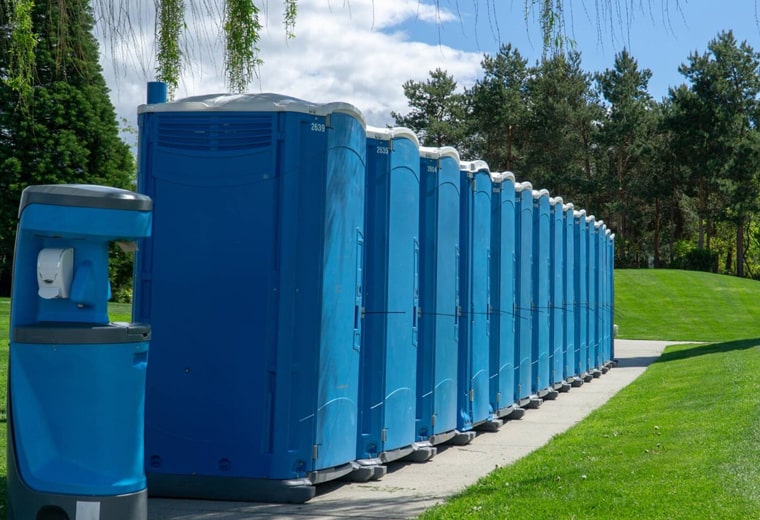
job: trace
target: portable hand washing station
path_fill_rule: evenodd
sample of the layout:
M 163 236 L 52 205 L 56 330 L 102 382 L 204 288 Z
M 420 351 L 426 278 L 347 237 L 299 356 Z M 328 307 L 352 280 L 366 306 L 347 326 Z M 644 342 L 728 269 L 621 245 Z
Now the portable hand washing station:
M 108 254 L 110 241 L 132 241 L 149 236 L 151 229 L 152 202 L 149 197 L 121 189 L 88 185 L 40 185 L 27 187 L 21 196 L 13 278 L 8 381 L 8 519 L 137 520 L 147 517 L 146 479 L 143 466 L 143 420 L 146 370 L 150 328 L 146 324 L 109 323 L 107 303 L 110 297 Z

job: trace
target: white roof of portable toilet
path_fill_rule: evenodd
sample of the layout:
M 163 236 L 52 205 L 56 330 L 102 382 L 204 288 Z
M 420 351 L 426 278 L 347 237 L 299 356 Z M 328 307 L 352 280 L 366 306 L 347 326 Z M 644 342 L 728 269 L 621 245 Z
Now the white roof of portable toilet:
M 563 201 L 562 197 L 557 196 L 559 197 L 550 197 L 549 201 L 552 206 L 559 204 L 560 207 L 563 207 Z
M 445 157 L 450 157 L 456 160 L 457 164 L 461 163 L 458 151 L 454 148 L 449 146 L 439 147 L 441 148 L 420 146 L 420 156 L 425 158 L 438 159 Z
M 516 192 L 520 192 L 524 190 L 532 191 L 532 185 L 529 181 L 525 181 L 521 183 L 516 183 L 515 188 Z
M 490 169 L 488 165 L 485 161 L 481 160 L 476 160 L 472 161 L 460 161 L 460 170 L 468 172 L 473 173 L 481 171 L 486 171 L 490 174 Z
M 538 199 L 545 196 L 549 198 L 549 191 L 546 189 L 542 189 L 540 190 L 533 190 L 533 197 L 534 199 Z
M 503 172 L 491 172 L 492 182 L 499 183 L 503 182 L 507 180 L 511 181 L 515 184 L 515 177 L 513 173 L 509 171 L 505 171 Z
M 405 138 L 411 140 L 419 149 L 419 141 L 416 134 L 411 129 L 404 127 L 383 128 L 371 126 L 367 126 L 366 131 L 367 137 L 379 140 L 389 141 L 395 138 Z
M 333 113 L 346 113 L 356 118 L 366 127 L 366 123 L 363 115 L 359 109 L 349 103 L 341 102 L 315 103 L 284 95 L 272 93 L 260 93 L 256 94 L 211 94 L 187 97 L 179 100 L 165 103 L 146 104 L 138 106 L 138 114 L 149 112 L 195 112 L 218 111 L 259 112 L 297 112 L 323 116 Z

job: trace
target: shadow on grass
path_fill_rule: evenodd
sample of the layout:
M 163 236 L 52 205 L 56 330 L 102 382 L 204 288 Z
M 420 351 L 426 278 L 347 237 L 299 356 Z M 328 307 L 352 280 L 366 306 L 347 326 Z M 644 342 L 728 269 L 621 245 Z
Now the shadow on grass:
M 0 517 L 4 517 L 7 512 L 7 477 L 3 474 L 0 478 Z
M 718 343 L 700 344 L 664 352 L 657 360 L 657 362 L 664 362 L 681 360 L 706 355 L 731 351 L 746 350 L 760 345 L 760 338 L 753 338 L 751 339 L 737 340 L 733 341 Z

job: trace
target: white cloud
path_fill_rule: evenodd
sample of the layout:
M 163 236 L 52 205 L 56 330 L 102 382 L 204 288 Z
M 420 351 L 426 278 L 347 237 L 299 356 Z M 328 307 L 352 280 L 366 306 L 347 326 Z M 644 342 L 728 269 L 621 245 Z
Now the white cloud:
M 432 45 L 416 41 L 413 34 L 404 30 L 404 26 L 440 23 L 441 31 L 460 24 L 457 14 L 442 7 L 437 11 L 433 4 L 414 0 L 327 0 L 300 2 L 294 40 L 286 40 L 281 21 L 281 1 L 269 0 L 262 22 L 265 26 L 259 46 L 264 63 L 259 72 L 259 80 L 250 86 L 250 92 L 275 92 L 317 102 L 342 101 L 352 103 L 362 111 L 369 124 L 382 125 L 392 122 L 390 111 L 405 113 L 408 108 L 401 84 L 409 79 L 425 80 L 430 70 L 439 67 L 451 73 L 462 87 L 472 85 L 480 71 L 481 54 L 461 51 L 444 45 Z M 145 83 L 153 78 L 153 26 L 149 13 L 142 12 L 137 20 L 134 38 L 121 42 L 110 52 L 104 52 L 101 60 L 118 114 L 136 127 L 136 107 L 145 101 Z M 217 39 L 218 21 L 196 13 L 190 20 L 189 32 L 195 40 L 191 46 L 191 64 L 182 79 L 177 97 L 226 91 L 222 67 L 222 51 Z

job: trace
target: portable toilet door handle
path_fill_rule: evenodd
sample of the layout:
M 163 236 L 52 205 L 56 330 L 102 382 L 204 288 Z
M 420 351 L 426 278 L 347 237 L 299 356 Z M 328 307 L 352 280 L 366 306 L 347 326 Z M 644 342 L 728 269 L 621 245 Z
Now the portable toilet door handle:
M 363 282 L 364 240 L 361 230 L 356 229 L 356 269 L 355 292 L 355 296 L 353 340 L 353 348 L 358 352 L 361 347 L 361 339 L 362 329 L 361 319 L 364 318 L 363 297 L 363 293 L 362 286 Z

